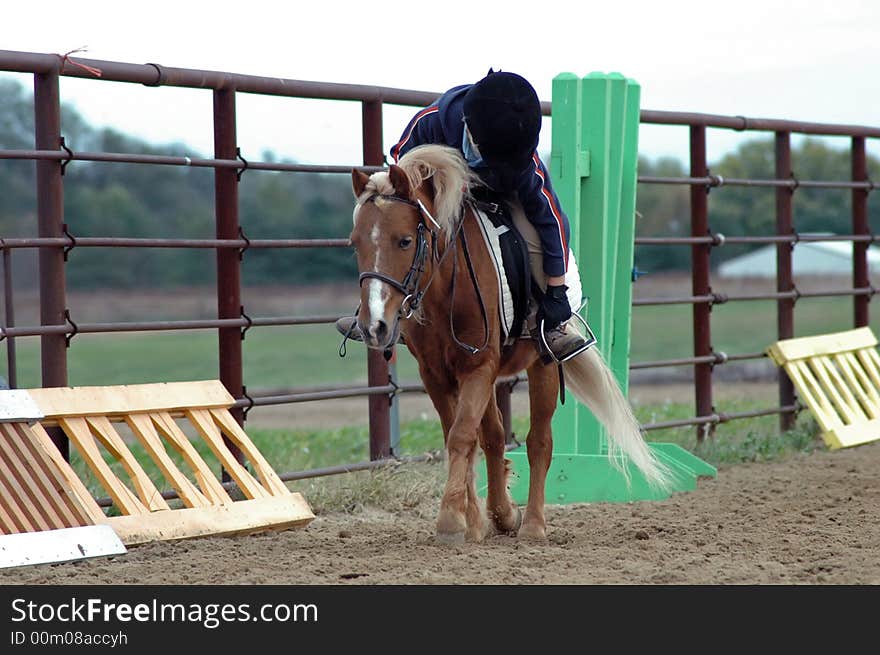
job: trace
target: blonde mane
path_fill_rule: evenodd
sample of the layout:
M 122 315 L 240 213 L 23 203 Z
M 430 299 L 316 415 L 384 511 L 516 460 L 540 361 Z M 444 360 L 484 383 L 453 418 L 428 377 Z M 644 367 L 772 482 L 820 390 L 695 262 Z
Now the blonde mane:
M 470 187 L 480 183 L 479 177 L 469 168 L 459 151 L 447 146 L 430 144 L 416 147 L 402 156 L 397 165 L 406 173 L 412 190 L 418 189 L 426 181 L 430 180 L 433 187 L 434 197 L 433 217 L 449 237 L 456 222 L 462 214 L 464 201 L 470 198 Z M 371 175 L 370 179 L 358 203 L 374 195 L 391 195 L 395 192 L 390 181 L 388 171 L 381 171 Z

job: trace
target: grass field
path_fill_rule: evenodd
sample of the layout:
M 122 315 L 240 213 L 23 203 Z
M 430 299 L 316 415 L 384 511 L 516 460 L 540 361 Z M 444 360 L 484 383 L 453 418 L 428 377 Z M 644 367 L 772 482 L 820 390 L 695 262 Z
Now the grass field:
M 68 354 L 68 380 L 72 386 L 212 379 L 218 377 L 218 362 L 216 330 L 190 330 L 158 333 L 81 334 L 72 339 Z M 250 391 L 320 385 L 366 383 L 366 357 L 363 347 L 350 341 L 345 358 L 337 355 L 341 339 L 331 324 L 287 327 L 256 327 L 249 330 L 243 343 L 244 381 Z M 631 361 L 636 362 L 691 356 L 693 347 L 691 310 L 689 306 L 664 305 L 633 308 Z M 776 323 L 775 303 L 768 301 L 748 301 L 716 306 L 712 314 L 712 343 L 715 349 L 731 354 L 763 351 L 775 341 Z M 852 329 L 852 300 L 847 298 L 803 299 L 795 309 L 795 337 Z M 40 386 L 39 338 L 34 337 L 16 338 L 18 386 L 24 388 Z M 405 348 L 398 348 L 398 378 L 405 381 L 417 381 L 417 366 Z M 8 378 L 6 353 L 0 355 L 0 374 Z M 873 330 L 880 330 L 880 319 L 874 311 Z

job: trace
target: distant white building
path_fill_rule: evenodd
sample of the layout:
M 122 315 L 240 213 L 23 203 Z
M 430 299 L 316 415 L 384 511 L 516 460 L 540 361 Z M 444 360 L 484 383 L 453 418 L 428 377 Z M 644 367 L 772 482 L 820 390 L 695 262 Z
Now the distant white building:
M 853 243 L 845 241 L 826 241 L 806 242 L 802 241 L 796 244 L 792 252 L 792 266 L 794 276 L 817 275 L 851 275 L 853 270 Z M 770 244 L 753 252 L 728 260 L 718 266 L 717 273 L 720 278 L 776 278 L 776 244 Z M 869 274 L 880 274 L 880 249 L 871 245 L 867 252 Z

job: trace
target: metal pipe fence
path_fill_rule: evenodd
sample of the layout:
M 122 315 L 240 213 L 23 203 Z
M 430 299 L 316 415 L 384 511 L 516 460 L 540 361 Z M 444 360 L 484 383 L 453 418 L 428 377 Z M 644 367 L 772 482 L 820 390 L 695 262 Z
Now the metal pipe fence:
M 732 361 L 765 357 L 765 353 L 730 354 L 713 350 L 711 312 L 714 305 L 735 301 L 776 300 L 777 340 L 794 337 L 794 306 L 802 298 L 849 296 L 853 298 L 853 327 L 867 326 L 869 322 L 868 304 L 877 291 L 871 284 L 866 249 L 877 240 L 868 223 L 867 198 L 876 185 L 868 176 L 866 138 L 880 138 L 880 128 L 840 125 L 669 112 L 642 112 L 642 123 L 689 125 L 690 129 L 690 175 L 686 177 L 639 176 L 639 184 L 690 185 L 690 237 L 636 237 L 635 244 L 649 246 L 692 246 L 692 296 L 635 299 L 632 306 L 687 304 L 693 305 L 694 357 L 632 364 L 631 369 L 686 365 L 694 365 L 696 418 L 645 425 L 646 430 L 697 424 L 697 442 L 713 432 L 717 424 L 736 419 L 779 413 L 781 431 L 791 429 L 802 406 L 797 400 L 792 382 L 782 370 L 778 372 L 779 406 L 762 412 L 727 414 L 714 411 L 713 374 L 715 366 Z M 707 170 L 706 127 L 771 132 L 774 136 L 774 179 L 724 178 Z M 713 249 L 728 244 L 755 244 L 772 243 L 776 245 L 776 292 L 727 294 L 712 291 L 710 277 L 710 256 Z M 709 216 L 709 191 L 723 186 L 762 187 L 775 189 L 775 234 L 726 236 L 712 231 Z M 853 288 L 801 291 L 794 283 L 792 250 L 799 242 L 840 241 L 853 243 Z M 850 189 L 852 194 L 852 234 L 840 235 L 799 234 L 794 228 L 793 195 L 800 188 L 827 189 Z M 851 137 L 851 181 L 799 180 L 792 169 L 791 134 Z
M 403 393 L 424 391 L 420 384 L 404 385 L 394 379 L 382 353 L 368 353 L 368 385 L 292 391 L 252 397 L 245 392 L 241 339 L 243 332 L 254 327 L 330 324 L 339 316 L 248 317 L 241 302 L 241 253 L 248 249 L 349 247 L 348 239 L 248 239 L 239 225 L 238 185 L 245 170 L 311 173 L 350 173 L 354 166 L 369 172 L 384 168 L 382 122 L 384 104 L 422 107 L 434 101 L 438 93 L 372 86 L 315 82 L 166 67 L 155 63 L 133 64 L 0 50 L 0 70 L 34 75 L 35 149 L 0 150 L 0 159 L 35 161 L 36 171 L 38 238 L 2 238 L 5 316 L 0 336 L 6 343 L 10 387 L 17 386 L 15 337 L 40 336 L 41 382 L 43 387 L 68 386 L 66 349 L 76 334 L 199 329 L 217 329 L 221 381 L 236 399 L 232 414 L 241 425 L 253 406 L 366 396 L 369 410 L 369 464 L 340 465 L 314 475 L 372 468 L 393 460 L 390 400 Z M 764 353 L 725 353 L 712 349 L 712 306 L 734 301 L 777 300 L 777 338 L 792 337 L 794 302 L 805 297 L 852 296 L 855 327 L 868 324 L 868 303 L 876 291 L 870 284 L 867 265 L 867 247 L 879 239 L 867 226 L 867 196 L 877 186 L 867 176 L 866 138 L 880 138 L 880 128 L 677 112 L 641 110 L 641 124 L 688 126 L 690 137 L 690 172 L 686 177 L 639 176 L 639 184 L 690 185 L 690 237 L 636 237 L 636 246 L 690 246 L 692 293 L 688 296 L 635 299 L 632 306 L 692 305 L 693 357 L 631 363 L 631 370 L 684 366 L 694 367 L 695 416 L 691 419 L 644 424 L 645 431 L 695 425 L 699 442 L 719 424 L 738 419 L 779 414 L 782 429 L 790 428 L 800 406 L 784 373 L 779 378 L 779 406 L 755 412 L 723 413 L 714 409 L 713 371 L 719 364 L 764 358 Z M 71 234 L 63 219 L 63 169 L 73 161 L 196 167 L 214 169 L 216 239 L 83 237 Z M 80 323 L 67 305 L 65 266 L 67 254 L 73 248 L 134 248 L 214 249 L 217 260 L 217 319 L 205 320 L 149 321 L 119 323 Z M 214 154 L 210 159 L 109 152 L 78 152 L 70 149 L 61 135 L 59 78 L 64 76 L 156 86 L 173 86 L 207 90 L 213 93 Z M 363 149 L 361 162 L 353 165 L 305 165 L 244 160 L 236 140 L 236 97 L 240 93 L 361 103 Z M 775 243 L 777 248 L 776 293 L 725 294 L 712 291 L 710 262 L 712 250 L 727 244 Z M 774 133 L 776 160 L 775 179 L 725 178 L 708 170 L 706 134 L 707 128 Z M 709 190 L 725 186 L 774 188 L 776 195 L 776 234 L 725 236 L 711 231 Z M 791 250 L 798 242 L 845 240 L 854 243 L 853 288 L 810 292 L 798 290 L 793 283 Z M 793 230 L 792 197 L 798 188 L 851 189 L 853 234 L 829 237 L 799 234 Z M 852 140 L 852 175 L 849 181 L 799 180 L 792 174 L 790 138 L 792 134 L 846 136 Z M 10 252 L 20 248 L 37 248 L 39 260 L 40 325 L 18 326 L 15 321 Z M 510 438 L 510 389 L 523 378 L 501 379 L 496 388 Z M 65 436 L 55 429 L 51 435 L 66 458 L 69 448 Z M 311 472 L 282 474 L 283 480 L 313 476 Z M 550 102 L 542 102 L 543 113 L 550 116 Z M 102 71 L 98 78 L 89 69 Z

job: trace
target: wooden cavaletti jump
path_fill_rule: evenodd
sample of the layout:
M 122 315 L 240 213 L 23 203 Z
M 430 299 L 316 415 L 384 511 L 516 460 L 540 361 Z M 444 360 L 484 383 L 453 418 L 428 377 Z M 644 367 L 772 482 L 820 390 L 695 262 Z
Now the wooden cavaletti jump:
M 99 387 L 71 387 L 0 392 L 0 532 L 7 534 L 98 524 L 110 525 L 126 545 L 211 535 L 228 535 L 305 526 L 315 517 L 301 494 L 289 490 L 228 411 L 235 401 L 218 380 L 206 381 Z M 110 517 L 101 509 L 71 466 L 60 456 L 45 428 L 59 425 L 120 513 Z M 172 508 L 142 467 L 115 426 L 125 424 L 181 500 L 183 507 Z M 200 437 L 237 485 L 245 500 L 234 500 L 193 444 Z M 224 438 L 238 447 L 254 473 L 238 462 L 225 443 Z
M 823 440 L 829 448 L 835 449 L 857 445 L 880 439 L 880 357 L 877 352 L 878 341 L 870 328 L 865 327 L 852 330 L 809 337 L 801 337 L 778 341 L 767 349 L 768 354 L 777 365 L 783 368 L 821 427 Z

